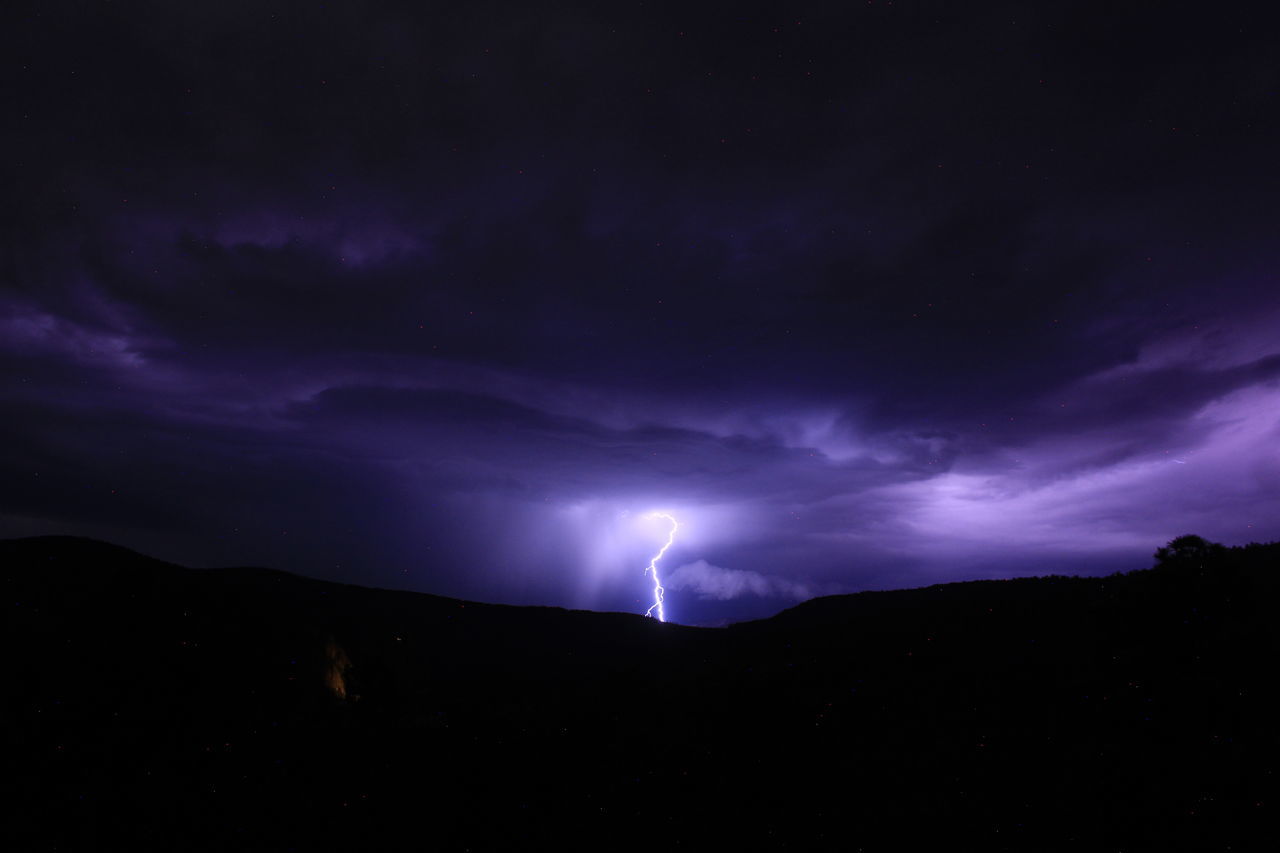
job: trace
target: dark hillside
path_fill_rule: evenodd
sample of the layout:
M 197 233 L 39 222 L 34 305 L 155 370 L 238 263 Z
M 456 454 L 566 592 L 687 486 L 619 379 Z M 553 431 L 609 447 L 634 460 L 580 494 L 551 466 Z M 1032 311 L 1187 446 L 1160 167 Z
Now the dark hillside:
M 4 694 L 7 801 L 20 805 L 6 829 L 13 849 L 209 849 L 646 847 L 657 848 L 899 849 L 922 837 L 989 849 L 1234 849 L 1272 828 L 1277 748 L 1274 670 L 1278 545 L 1166 554 L 1157 569 L 1100 579 L 1062 577 L 958 584 L 812 600 L 770 619 L 714 630 L 664 625 L 632 615 L 499 606 L 321 582 L 263 569 L 188 570 L 88 539 L 43 538 L 0 542 L 0 570 L 11 659 Z

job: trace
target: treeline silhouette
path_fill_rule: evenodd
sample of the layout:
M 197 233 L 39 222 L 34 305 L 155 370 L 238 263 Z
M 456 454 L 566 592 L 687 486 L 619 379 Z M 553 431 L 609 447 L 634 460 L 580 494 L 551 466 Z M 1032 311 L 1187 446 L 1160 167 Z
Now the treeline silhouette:
M 1277 590 L 1280 543 L 1228 548 L 1188 535 L 1157 551 L 1155 568 L 1102 578 L 1053 577 L 965 583 L 814 599 L 768 619 L 714 630 L 665 625 L 638 616 L 490 605 L 323 582 L 265 569 L 189 570 L 84 538 L 0 540 L 7 657 L 3 681 L 6 820 L 0 838 L 10 850 L 683 849 L 902 850 L 926 844 L 992 850 L 1244 850 L 1275 838 Z

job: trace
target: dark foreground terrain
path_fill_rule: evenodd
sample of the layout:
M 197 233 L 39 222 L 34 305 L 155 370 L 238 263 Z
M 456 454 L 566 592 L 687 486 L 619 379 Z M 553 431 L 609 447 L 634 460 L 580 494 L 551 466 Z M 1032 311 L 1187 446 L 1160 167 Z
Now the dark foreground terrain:
M 7 849 L 405 849 L 766 849 L 901 850 L 932 841 L 941 849 L 1274 850 L 1279 717 L 1274 699 L 1280 545 L 1225 549 L 1184 543 L 1154 569 L 1106 578 L 1052 578 L 970 583 L 819 599 L 766 620 L 720 629 L 683 628 L 625 615 L 495 606 L 327 583 L 262 569 L 189 570 L 88 539 L 44 538 L 0 542 L 0 578 L 8 656 L 3 678 L 4 820 L 0 840 Z

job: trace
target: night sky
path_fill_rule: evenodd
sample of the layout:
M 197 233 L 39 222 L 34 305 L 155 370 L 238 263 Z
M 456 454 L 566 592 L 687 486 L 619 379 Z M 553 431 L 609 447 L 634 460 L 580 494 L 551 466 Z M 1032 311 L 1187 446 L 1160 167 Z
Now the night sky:
M 5 2 L 0 22 L 3 207 L 0 211 L 0 536 L 71 534 L 101 538 L 193 566 L 262 564 L 317 577 L 493 601 L 644 612 L 651 592 L 642 569 L 666 535 L 659 509 L 683 524 L 663 566 L 670 620 L 704 624 L 769 614 L 809 596 L 966 579 L 1145 568 L 1156 545 L 1188 532 L 1231 544 L 1280 539 L 1280 70 L 1266 4 L 968 3 L 589 4 L 180 2 L 40 2 Z

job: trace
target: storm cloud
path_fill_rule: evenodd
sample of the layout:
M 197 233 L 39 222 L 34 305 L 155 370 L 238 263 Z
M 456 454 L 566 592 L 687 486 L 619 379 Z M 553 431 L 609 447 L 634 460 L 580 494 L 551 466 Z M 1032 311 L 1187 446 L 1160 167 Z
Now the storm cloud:
M 1141 568 L 1156 545 L 1189 531 L 1228 543 L 1280 538 L 1280 361 L 1274 157 L 1276 77 L 1263 30 L 1166 10 L 1157 21 L 1108 6 L 990 4 L 980 12 L 929 4 L 683 15 L 678 25 L 659 11 L 418 10 L 341 3 L 276 12 L 251 4 L 80 7 L 15 4 L 0 32 L 14 72 L 3 85 L 19 116 L 3 167 L 15 200 L 1 222 L 0 536 L 59 532 L 98 536 L 194 565 L 262 563 L 323 577 L 501 601 L 640 610 L 655 533 L 636 521 L 654 508 L 681 512 L 668 609 L 678 622 L 760 615 L 812 594 L 970 578 Z

